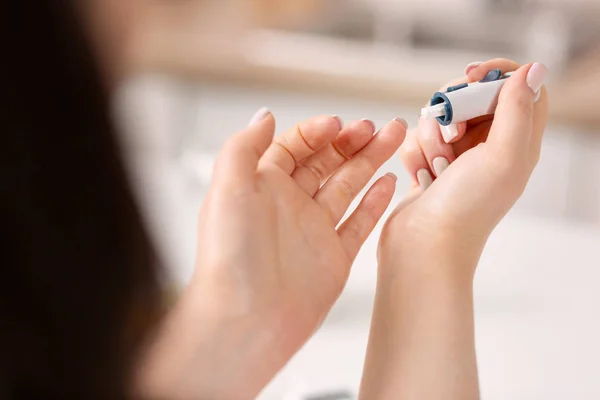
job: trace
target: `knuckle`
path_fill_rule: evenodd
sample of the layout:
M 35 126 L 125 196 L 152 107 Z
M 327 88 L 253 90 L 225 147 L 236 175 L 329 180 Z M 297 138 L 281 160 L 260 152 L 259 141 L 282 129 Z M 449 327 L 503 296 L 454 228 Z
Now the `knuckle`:
M 318 180 L 322 182 L 326 177 L 326 174 L 324 166 L 320 163 L 313 163 L 315 164 L 308 165 L 306 166 L 308 170 L 312 172 L 313 176 L 314 174 Z
M 337 186 L 339 191 L 343 197 L 348 198 L 354 198 L 357 192 L 355 187 L 351 181 L 351 180 L 345 177 L 341 177 L 337 179 L 336 186 Z

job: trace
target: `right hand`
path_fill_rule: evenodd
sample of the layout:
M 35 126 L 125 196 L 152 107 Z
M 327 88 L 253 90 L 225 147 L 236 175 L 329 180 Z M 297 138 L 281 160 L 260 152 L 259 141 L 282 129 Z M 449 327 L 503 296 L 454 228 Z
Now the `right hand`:
M 517 70 L 504 86 L 495 115 L 479 118 L 459 126 L 459 136 L 447 143 L 443 140 L 437 120 L 421 120 L 418 129 L 409 133 L 400 150 L 401 157 L 414 182 L 412 193 L 395 211 L 388 221 L 381 237 L 379 252 L 380 262 L 396 264 L 418 254 L 445 251 L 478 258 L 490 233 L 521 195 L 538 161 L 548 113 L 548 100 L 546 90 L 541 86 L 548 71 L 541 63 L 520 67 L 516 63 L 506 60 L 492 60 L 468 71 L 467 78 L 451 83 L 479 81 L 492 69 L 500 69 L 504 72 Z M 540 100 L 535 104 L 536 92 L 542 88 Z

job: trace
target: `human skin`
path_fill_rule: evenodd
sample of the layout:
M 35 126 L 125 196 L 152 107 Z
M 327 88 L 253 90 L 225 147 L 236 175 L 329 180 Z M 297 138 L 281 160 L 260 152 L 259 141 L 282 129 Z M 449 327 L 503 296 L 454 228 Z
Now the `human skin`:
M 360 399 L 478 399 L 479 395 L 474 340 L 472 283 L 477 264 L 489 235 L 521 195 L 539 158 L 547 118 L 548 98 L 542 83 L 548 72 L 542 64 L 531 64 L 521 67 L 508 60 L 492 60 L 468 71 L 468 75 L 463 81 L 478 81 L 491 69 L 500 68 L 505 72 L 517 70 L 504 86 L 495 115 L 478 119 L 460 127 L 460 134 L 448 144 L 444 140 L 436 122 L 421 120 L 417 130 L 410 132 L 400 151 L 403 161 L 414 181 L 410 196 L 398 206 L 386 224 L 380 239 L 378 255 L 379 264 L 377 290 L 368 348 L 360 394 Z M 543 91 L 538 102 L 533 103 L 539 89 Z

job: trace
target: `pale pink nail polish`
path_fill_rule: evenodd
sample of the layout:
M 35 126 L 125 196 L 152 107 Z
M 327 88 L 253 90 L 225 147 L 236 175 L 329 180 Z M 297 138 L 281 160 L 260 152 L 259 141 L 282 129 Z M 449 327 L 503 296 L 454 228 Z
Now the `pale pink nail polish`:
M 397 118 L 394 118 L 394 121 L 401 123 L 407 130 L 409 126 L 407 121 L 404 119 L 399 117 L 395 117 Z
M 538 63 L 534 63 L 530 69 L 527 76 L 527 83 L 533 92 L 537 94 L 540 90 L 544 83 L 544 82 L 548 75 L 548 71 L 547 67 L 543 64 Z
M 389 172 L 385 174 L 387 175 L 385 176 L 387 176 L 391 178 L 395 181 L 397 181 L 398 178 L 397 177 L 394 173 Z
M 467 65 L 465 69 L 465 75 L 467 75 L 474 69 L 478 67 L 484 63 L 480 61 L 476 61 L 478 62 L 474 62 Z
M 430 173 L 427 169 L 422 169 L 417 172 L 417 180 L 420 186 L 423 190 L 426 190 L 433 183 L 433 179 Z
M 344 123 L 342 119 L 337 115 L 333 115 L 332 117 L 338 122 L 339 130 L 342 130 L 344 126 Z
M 438 157 L 433 160 L 432 165 L 433 163 L 433 169 L 436 176 L 436 177 L 440 177 L 443 172 L 450 166 L 449 161 L 444 157 Z
M 266 107 L 261 107 L 263 108 L 259 109 L 249 122 L 249 126 L 255 125 L 263 120 L 271 113 L 269 109 Z
M 449 143 L 458 136 L 459 132 L 457 125 L 453 124 L 446 126 L 441 126 L 441 130 L 442 136 L 445 142 Z
M 362 119 L 363 122 L 366 122 L 371 125 L 372 129 L 372 132 L 375 132 L 376 128 L 376 126 L 374 122 L 372 120 L 368 119 Z

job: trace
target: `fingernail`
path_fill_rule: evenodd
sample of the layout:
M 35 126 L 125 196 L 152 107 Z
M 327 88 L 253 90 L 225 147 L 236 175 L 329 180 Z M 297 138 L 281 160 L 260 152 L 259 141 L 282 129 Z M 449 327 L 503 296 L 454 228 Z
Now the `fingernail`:
M 465 69 L 465 75 L 467 75 L 474 69 L 483 64 L 483 62 L 479 61 L 475 62 L 474 62 L 467 65 Z
M 446 158 L 442 157 L 438 157 L 433 160 L 433 167 L 436 177 L 440 177 L 441 174 L 447 169 L 449 165 L 449 161 Z
M 405 119 L 399 117 L 395 117 L 397 118 L 394 118 L 394 121 L 398 122 L 404 125 L 404 126 L 407 130 L 409 126 L 408 123 Z
M 397 181 L 398 178 L 397 177 L 394 173 L 388 172 L 390 173 L 386 173 L 386 177 L 387 176 L 391 178 L 395 181 Z
M 372 120 L 368 119 L 362 119 L 363 122 L 366 122 L 370 124 L 372 128 L 372 132 L 375 132 L 376 128 L 376 126 L 374 122 Z
M 249 126 L 255 125 L 256 124 L 263 120 L 271 113 L 269 109 L 266 107 L 261 107 L 263 108 L 259 109 L 249 122 Z
M 344 125 L 344 123 L 342 119 L 337 115 L 335 115 L 331 116 L 338 122 L 339 130 L 342 130 Z
M 446 126 L 441 126 L 441 130 L 442 136 L 444 140 L 446 143 L 450 143 L 452 140 L 458 136 L 458 129 L 457 125 L 453 124 Z
M 417 179 L 420 186 L 423 190 L 426 190 L 433 183 L 433 179 L 430 173 L 427 169 L 422 169 L 417 172 Z
M 527 85 L 531 88 L 533 92 L 537 94 L 540 90 L 548 74 L 548 68 L 543 64 L 538 63 L 534 63 L 530 69 L 527 76 Z

